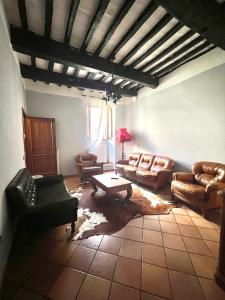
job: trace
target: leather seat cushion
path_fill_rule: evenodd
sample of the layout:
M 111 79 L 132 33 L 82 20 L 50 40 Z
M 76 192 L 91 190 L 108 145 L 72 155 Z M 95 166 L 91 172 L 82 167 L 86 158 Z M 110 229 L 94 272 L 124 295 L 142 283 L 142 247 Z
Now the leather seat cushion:
M 102 168 L 99 166 L 92 166 L 90 167 L 86 167 L 82 169 L 82 173 L 86 173 L 97 172 L 102 172 Z
M 119 169 L 125 169 L 123 168 L 127 166 L 128 165 L 120 164 L 116 164 L 116 168 Z
M 67 190 L 65 186 L 64 182 L 59 182 L 54 184 L 42 186 L 41 189 L 38 189 L 38 198 L 47 197 L 54 195 L 63 193 Z
M 137 167 L 129 166 L 125 166 L 124 169 L 125 172 L 131 173 L 135 174 L 135 173 L 138 168 Z
M 155 172 L 144 170 L 137 170 L 136 173 L 136 175 L 142 177 L 142 179 L 150 180 L 151 181 L 155 181 L 157 177 L 157 173 Z
M 195 184 L 183 182 L 181 181 L 172 181 L 171 186 L 172 190 L 176 193 L 182 197 L 192 201 L 195 200 L 204 200 L 205 198 L 205 187 Z

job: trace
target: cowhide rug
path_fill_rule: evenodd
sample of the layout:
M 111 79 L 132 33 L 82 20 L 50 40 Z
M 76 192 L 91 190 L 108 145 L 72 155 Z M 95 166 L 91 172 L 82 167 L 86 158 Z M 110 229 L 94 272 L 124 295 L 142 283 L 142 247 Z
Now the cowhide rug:
M 125 196 L 125 192 L 118 193 L 118 197 L 109 198 L 103 190 L 99 189 L 97 193 L 93 193 L 92 185 L 88 184 L 84 184 L 70 192 L 71 195 L 76 196 L 79 200 L 78 219 L 76 223 L 76 231 L 73 238 L 74 240 L 87 238 L 94 235 L 107 234 L 112 234 L 123 228 L 131 219 L 145 215 L 158 214 L 168 214 L 175 205 L 168 199 L 166 200 L 165 194 L 155 194 L 147 190 L 132 183 L 133 191 L 131 199 L 127 201 L 123 200 Z

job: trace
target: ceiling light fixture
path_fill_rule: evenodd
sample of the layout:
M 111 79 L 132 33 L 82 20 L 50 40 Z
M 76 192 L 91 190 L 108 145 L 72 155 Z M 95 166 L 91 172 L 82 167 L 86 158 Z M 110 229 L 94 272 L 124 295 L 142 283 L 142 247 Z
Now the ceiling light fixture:
M 117 85 L 113 84 L 113 75 L 112 73 L 112 77 L 111 84 L 112 82 L 110 89 L 106 90 L 106 94 L 105 95 L 102 99 L 106 101 L 108 103 L 110 103 L 117 104 L 117 103 L 121 98 L 122 97 L 118 90 Z

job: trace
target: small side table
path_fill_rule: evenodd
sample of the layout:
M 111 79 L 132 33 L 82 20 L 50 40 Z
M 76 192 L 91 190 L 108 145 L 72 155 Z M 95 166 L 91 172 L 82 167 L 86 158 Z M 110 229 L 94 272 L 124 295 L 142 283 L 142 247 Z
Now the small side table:
M 221 220 L 220 239 L 219 254 L 219 258 L 217 268 L 215 275 L 215 280 L 220 287 L 224 290 L 225 290 L 225 190 L 219 190 L 217 193 L 223 198 L 223 202 Z

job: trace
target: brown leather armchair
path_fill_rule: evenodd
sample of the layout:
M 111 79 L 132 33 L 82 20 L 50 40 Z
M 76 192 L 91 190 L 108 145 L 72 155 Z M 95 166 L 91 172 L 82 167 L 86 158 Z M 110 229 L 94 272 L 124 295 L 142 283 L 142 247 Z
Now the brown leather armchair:
M 103 163 L 101 162 L 97 162 L 97 157 L 95 154 L 89 153 L 80 153 L 82 154 L 78 154 L 75 158 L 76 167 L 77 167 L 81 181 L 85 181 L 90 180 L 93 175 L 103 174 Z
M 173 199 L 179 199 L 198 207 L 201 208 L 203 215 L 209 210 L 222 207 L 222 198 L 217 194 L 217 190 L 221 189 L 225 189 L 225 165 L 220 163 L 203 161 L 193 164 L 192 169 L 192 173 L 185 173 L 179 172 L 173 174 L 173 180 L 171 184 L 171 191 Z

